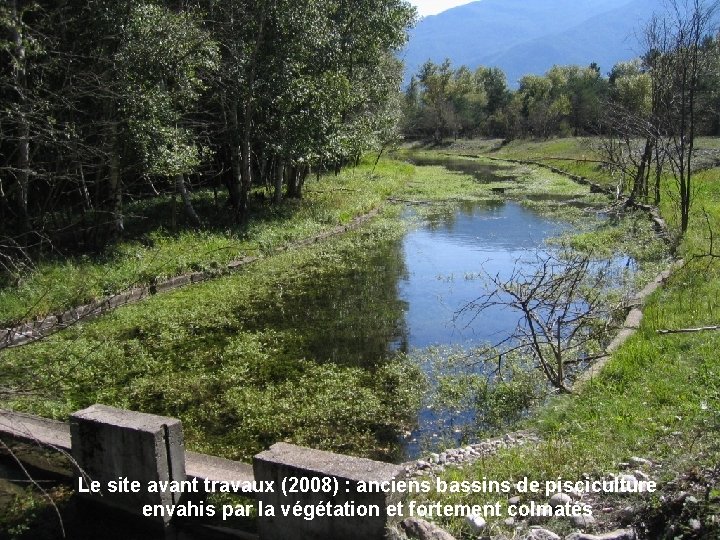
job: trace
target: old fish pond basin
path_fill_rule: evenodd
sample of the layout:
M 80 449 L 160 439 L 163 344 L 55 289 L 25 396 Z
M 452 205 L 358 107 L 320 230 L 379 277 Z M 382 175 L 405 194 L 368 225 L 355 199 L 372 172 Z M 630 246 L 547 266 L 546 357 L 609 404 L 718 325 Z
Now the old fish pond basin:
M 436 346 L 464 350 L 501 339 L 516 327 L 518 316 L 499 307 L 473 319 L 457 315 L 461 308 L 484 292 L 483 273 L 508 277 L 519 260 L 551 238 L 575 229 L 580 213 L 584 222 L 597 222 L 597 196 L 590 196 L 586 189 L 556 178 L 565 188 L 542 198 L 543 187 L 524 195 L 515 175 L 519 172 L 481 160 L 414 157 L 416 179 L 442 181 L 443 175 L 469 175 L 487 196 L 458 194 L 454 200 L 393 201 L 394 211 L 339 239 L 281 255 L 229 277 L 157 297 L 65 331 L 41 343 L 17 349 L 5 361 L 10 377 L 23 377 L 27 370 L 34 370 L 39 392 L 50 398 L 22 397 L 12 404 L 17 409 L 62 418 L 70 412 L 96 402 L 182 418 L 190 449 L 243 460 L 278 440 L 398 462 L 413 458 L 435 446 L 459 443 L 461 435 L 472 435 L 473 411 L 431 407 L 418 401 L 419 378 L 406 376 L 408 364 L 425 369 L 424 352 Z M 589 201 L 574 220 L 553 210 L 584 199 Z

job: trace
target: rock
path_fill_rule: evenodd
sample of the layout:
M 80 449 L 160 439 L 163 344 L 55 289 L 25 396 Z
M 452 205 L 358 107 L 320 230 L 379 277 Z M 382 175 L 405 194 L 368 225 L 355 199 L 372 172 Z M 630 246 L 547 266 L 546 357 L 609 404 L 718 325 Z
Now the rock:
M 620 493 L 627 493 L 631 492 L 630 490 L 635 490 L 637 486 L 638 481 L 636 477 L 628 474 L 624 474 L 619 477 L 619 481 L 620 480 L 625 483 L 625 486 L 629 489 L 627 490 L 620 490 Z
M 518 496 L 514 496 L 508 500 L 508 503 L 511 505 L 516 505 L 520 503 L 521 502 L 521 498 Z
M 555 508 L 559 506 L 564 506 L 565 504 L 572 503 L 572 498 L 568 494 L 564 493 L 557 493 L 550 498 L 549 503 L 551 507 Z
M 437 526 L 424 520 L 416 518 L 407 518 L 400 525 L 403 530 L 409 537 L 421 540 L 457 540 L 453 536 Z
M 447 463 L 448 459 L 447 453 L 443 452 L 444 453 L 440 453 L 438 458 L 438 462 L 440 465 L 444 465 Z
M 688 525 L 693 531 L 698 531 L 702 529 L 702 523 L 697 519 L 691 519 L 688 521 Z
M 621 524 L 627 525 L 633 522 L 636 514 L 635 510 L 632 506 L 628 506 L 624 508 L 619 512 L 619 520 Z
M 428 461 L 431 463 L 439 463 L 439 458 L 440 458 L 439 454 L 435 453 L 432 453 Z
M 429 469 L 431 466 L 431 464 L 425 461 L 419 460 L 416 464 L 417 469 L 422 470 Z
M 629 529 L 622 529 L 600 535 L 595 535 L 577 532 L 571 534 L 565 537 L 565 540 L 635 540 L 636 536 L 633 530 Z
M 592 515 L 581 515 L 577 516 L 571 516 L 570 520 L 574 527 L 582 529 L 586 529 L 590 528 L 595 525 L 596 521 Z
M 483 531 L 487 524 L 486 520 L 481 516 L 475 514 L 471 514 L 466 517 L 466 522 L 475 533 L 479 533 Z
M 515 524 L 515 518 L 511 517 L 507 518 L 503 521 L 503 522 L 505 526 L 509 527 L 513 527 Z
M 648 481 L 650 480 L 650 476 L 640 470 L 635 470 L 634 469 L 633 474 L 637 479 L 644 481 Z
M 652 462 L 649 460 L 644 458 L 638 457 L 632 457 L 629 459 L 629 463 L 634 467 L 641 467 L 648 466 L 648 467 L 652 466 Z
M 635 540 L 636 536 L 635 532 L 631 529 L 619 529 L 614 531 L 600 535 L 598 536 L 599 540 Z
M 553 532 L 546 529 L 538 528 L 530 531 L 524 540 L 561 540 L 560 536 L 559 536 Z

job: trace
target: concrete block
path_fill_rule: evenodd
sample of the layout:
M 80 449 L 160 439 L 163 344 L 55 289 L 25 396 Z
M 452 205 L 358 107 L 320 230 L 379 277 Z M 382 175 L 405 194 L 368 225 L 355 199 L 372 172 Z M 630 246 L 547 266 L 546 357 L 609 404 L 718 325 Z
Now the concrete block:
M 629 328 L 638 329 L 643 319 L 643 312 L 638 308 L 633 308 L 629 313 L 626 318 L 624 325 L 625 328 Z
M 258 517 L 258 529 L 262 540 L 285 540 L 289 538 L 296 540 L 374 540 L 387 538 L 388 528 L 397 520 L 387 516 L 387 506 L 396 502 L 401 495 L 388 491 L 365 493 L 358 491 L 359 484 L 367 485 L 371 482 L 389 482 L 401 476 L 405 470 L 400 466 L 300 447 L 280 442 L 266 451 L 254 457 L 253 465 L 256 482 L 274 481 L 275 491 L 258 493 L 258 503 L 276 507 L 276 516 Z M 378 509 L 377 516 L 334 517 L 316 516 L 311 520 L 303 516 L 283 515 L 280 505 L 289 505 L 293 508 L 299 504 L 300 508 L 330 504 L 332 508 L 349 507 L 371 510 Z M 333 486 L 337 486 L 337 492 L 325 493 L 323 489 L 300 489 L 299 492 L 283 494 L 282 486 L 291 487 L 295 479 L 299 479 L 295 487 L 311 487 L 313 478 L 320 479 L 329 478 Z
M 208 273 L 202 272 L 197 272 L 190 274 L 191 283 L 197 283 L 205 281 L 210 277 Z
M 142 487 L 138 493 L 109 493 L 105 490 L 101 493 L 85 493 L 81 495 L 91 500 L 140 516 L 144 505 L 149 504 L 173 505 L 178 503 L 179 495 L 168 492 L 148 493 L 147 484 L 151 481 L 182 481 L 186 479 L 184 442 L 181 422 L 177 419 L 123 410 L 101 405 L 94 405 L 72 415 L 70 419 L 72 454 L 86 479 L 99 481 L 104 489 L 109 481 L 116 481 L 120 478 L 126 478 L 130 481 L 139 481 Z M 157 518 L 163 524 L 169 524 L 169 518 Z
M 71 448 L 71 439 L 69 426 L 65 423 L 30 415 L 10 411 L 0 410 L 0 434 L 11 439 L 37 445 L 47 446 L 65 452 L 69 452 Z

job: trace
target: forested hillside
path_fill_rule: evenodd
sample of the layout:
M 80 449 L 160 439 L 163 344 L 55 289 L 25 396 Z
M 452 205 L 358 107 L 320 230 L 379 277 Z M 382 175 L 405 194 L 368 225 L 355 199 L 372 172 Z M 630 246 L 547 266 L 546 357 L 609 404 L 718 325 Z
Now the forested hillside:
M 311 172 L 337 168 L 394 137 L 401 66 L 394 55 L 404 44 L 416 11 L 404 0 L 316 1 L 263 0 L 258 2 L 199 0 L 172 2 L 162 0 L 10 1 L 0 5 L 0 263 L 6 266 L 52 247 L 98 249 L 124 233 L 127 201 L 172 194 L 182 200 L 188 221 L 199 224 L 188 190 L 209 185 L 228 192 L 227 212 L 237 224 L 246 222 L 250 211 L 249 192 L 253 186 L 266 185 L 277 203 L 283 196 L 301 198 L 304 180 Z
M 611 0 L 600 2 L 589 0 L 484 0 L 467 4 L 421 20 L 413 31 L 403 57 L 407 65 L 406 80 L 429 59 L 438 64 L 448 57 L 455 64 L 475 69 L 482 65 L 496 67 L 506 72 L 510 86 L 515 88 L 521 77 L 529 73 L 541 74 L 556 64 L 589 64 L 595 61 L 605 73 L 617 62 L 628 60 L 638 55 L 637 32 L 651 17 L 654 11 L 663 11 L 663 3 L 655 0 Z
M 672 45 L 665 50 L 648 49 L 642 57 L 615 65 L 606 77 L 597 64 L 554 66 L 543 75 L 524 75 L 517 90 L 510 89 L 506 75 L 501 69 L 482 66 L 474 70 L 464 65 L 457 67 L 447 60 L 439 64 L 429 61 L 413 76 L 405 92 L 403 131 L 410 138 L 433 138 L 438 141 L 446 137 L 494 136 L 507 138 L 594 135 L 607 133 L 615 120 L 611 112 L 649 119 L 657 111 L 658 102 L 664 99 L 668 114 L 677 106 L 674 97 L 680 74 L 662 62 L 672 62 Z M 718 135 L 720 128 L 720 94 L 718 90 L 720 58 L 720 38 L 706 35 L 699 49 L 701 58 L 698 64 L 697 99 L 697 134 Z M 663 89 L 671 93 L 661 97 Z M 656 111 L 651 110 L 656 101 Z

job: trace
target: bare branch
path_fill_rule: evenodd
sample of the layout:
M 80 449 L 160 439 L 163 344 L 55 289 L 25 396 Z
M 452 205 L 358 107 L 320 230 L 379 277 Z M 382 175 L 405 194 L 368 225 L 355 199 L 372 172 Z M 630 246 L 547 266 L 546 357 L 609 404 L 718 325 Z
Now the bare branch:
M 528 272 L 521 262 L 517 263 L 508 279 L 503 279 L 497 275 L 487 277 L 492 289 L 464 306 L 456 315 L 456 319 L 469 313 L 473 321 L 489 308 L 502 306 L 518 312 L 519 318 L 516 328 L 508 337 L 490 347 L 472 353 L 481 362 L 500 358 L 504 355 L 517 352 L 528 354 L 533 358 L 553 386 L 563 392 L 568 392 L 566 367 L 590 361 L 590 346 L 595 337 L 594 329 L 601 325 L 606 328 L 610 317 L 610 309 L 602 299 L 610 284 L 609 262 L 592 261 L 589 256 L 572 254 L 561 257 L 557 253 L 537 253 L 533 266 L 536 272 Z

